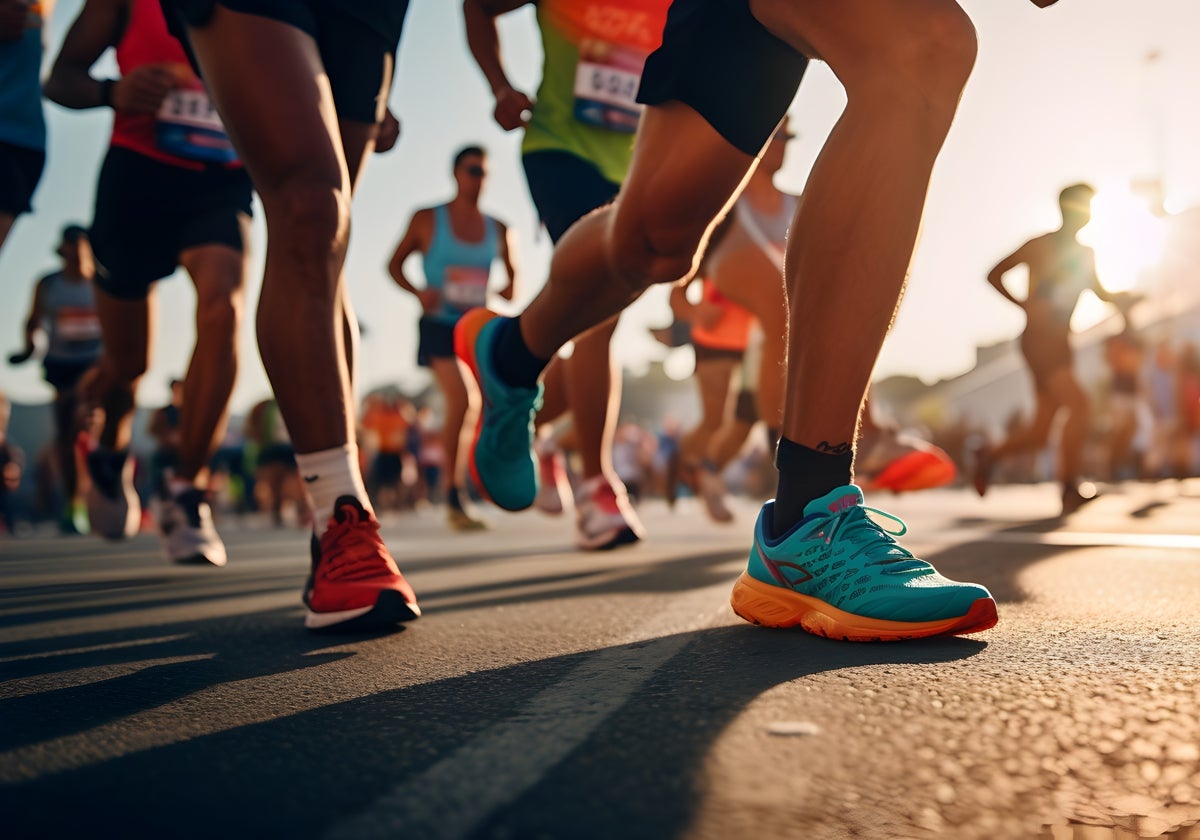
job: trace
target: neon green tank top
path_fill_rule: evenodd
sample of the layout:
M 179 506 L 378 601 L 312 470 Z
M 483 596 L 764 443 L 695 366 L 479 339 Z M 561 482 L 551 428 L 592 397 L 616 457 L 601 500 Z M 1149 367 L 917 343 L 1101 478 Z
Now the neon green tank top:
M 543 77 L 522 147 L 524 153 L 549 150 L 566 151 L 593 163 L 608 180 L 618 184 L 624 180 L 632 157 L 633 137 L 641 107 L 634 101 L 646 57 L 659 46 L 670 0 L 539 0 L 537 14 L 544 52 Z

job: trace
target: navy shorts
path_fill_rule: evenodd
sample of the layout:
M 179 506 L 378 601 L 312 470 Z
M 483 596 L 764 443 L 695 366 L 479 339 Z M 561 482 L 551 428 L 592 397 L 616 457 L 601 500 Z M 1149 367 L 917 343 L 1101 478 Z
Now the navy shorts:
M 651 106 L 677 100 L 695 109 L 720 135 L 746 154 L 757 157 L 791 104 L 807 66 L 807 58 L 769 32 L 752 14 L 747 0 L 674 0 L 669 10 L 661 47 L 647 58 L 637 99 Z
M 32 209 L 31 200 L 43 172 L 45 161 L 45 153 L 41 150 L 31 149 L 0 141 L 0 213 L 14 217 L 28 212 Z
M 454 324 L 446 321 L 428 317 L 422 317 L 419 322 L 419 333 L 418 364 L 423 367 L 430 367 L 434 359 L 445 358 L 454 358 Z

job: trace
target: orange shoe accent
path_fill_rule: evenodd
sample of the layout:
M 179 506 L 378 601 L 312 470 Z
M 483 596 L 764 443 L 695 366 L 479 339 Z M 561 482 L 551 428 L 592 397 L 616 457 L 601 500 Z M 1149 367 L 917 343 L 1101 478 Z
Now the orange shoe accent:
M 886 489 L 897 493 L 915 491 L 944 486 L 954 481 L 957 470 L 952 460 L 942 450 L 915 450 L 889 463 L 870 483 L 873 489 Z
M 478 388 L 482 391 L 482 381 L 478 367 L 475 349 L 479 333 L 485 324 L 497 317 L 497 314 L 481 307 L 472 309 L 462 316 L 456 324 L 454 330 L 454 351 L 456 356 L 468 366 Z M 479 410 L 475 428 L 468 453 L 468 469 L 475 487 L 485 500 L 493 502 L 480 478 L 476 465 L 475 452 L 482 427 L 483 412 Z
M 873 619 L 845 612 L 819 600 L 788 589 L 761 582 L 744 572 L 735 584 L 731 597 L 731 606 L 738 616 L 756 625 L 778 628 L 800 627 L 808 632 L 825 637 L 850 641 L 893 641 L 947 635 L 959 635 L 980 632 L 994 626 L 998 619 L 995 601 L 990 598 L 981 598 L 975 601 L 965 615 L 938 621 L 913 623 Z

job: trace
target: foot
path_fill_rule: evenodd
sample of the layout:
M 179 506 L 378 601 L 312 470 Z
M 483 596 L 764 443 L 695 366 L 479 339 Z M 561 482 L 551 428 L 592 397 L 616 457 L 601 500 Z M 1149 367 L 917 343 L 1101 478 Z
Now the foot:
M 539 445 L 537 453 L 539 487 L 534 503 L 534 507 L 545 514 L 557 516 L 562 514 L 566 507 L 565 500 L 572 499 L 572 493 L 561 452 L 551 448 L 543 448 Z
M 987 589 L 977 584 L 955 582 L 940 575 L 932 566 L 899 546 L 894 538 L 907 532 L 903 522 L 888 513 L 865 507 L 859 487 L 849 484 L 807 504 L 803 520 L 778 539 L 769 536 L 774 502 L 767 502 L 759 516 L 747 570 L 736 583 L 730 600 L 735 613 L 754 624 L 782 628 L 798 626 L 819 636 L 852 641 L 884 641 L 979 632 L 996 625 L 996 604 Z M 897 522 L 899 531 L 884 530 L 867 511 Z
M 980 497 L 984 496 L 989 488 L 995 463 L 991 450 L 988 446 L 980 446 L 974 453 L 973 485 Z
M 468 532 L 484 530 L 488 528 L 487 523 L 461 507 L 447 505 L 447 523 L 453 530 L 461 532 Z
M 615 487 L 602 475 L 586 480 L 580 487 L 576 499 L 577 546 L 581 549 L 594 551 L 607 550 L 636 542 L 644 536 L 644 528 L 633 509 L 623 486 Z
M 541 388 L 514 388 L 503 383 L 495 373 L 491 353 L 500 317 L 485 309 L 476 309 L 467 313 L 455 327 L 455 351 L 458 358 L 465 362 L 479 385 L 483 404 L 470 452 L 470 470 L 477 487 L 497 506 L 510 511 L 524 510 L 533 504 L 538 490 L 537 472 L 532 450 L 534 435 L 534 417 L 541 403 Z
M 855 472 L 861 486 L 869 490 L 889 490 L 896 493 L 909 492 L 944 486 L 953 482 L 957 473 L 956 466 L 948 454 L 938 447 L 912 435 L 885 428 L 880 430 L 871 441 L 861 444 L 855 465 Z
M 714 521 L 720 523 L 727 523 L 733 521 L 734 516 L 725 502 L 726 492 L 724 481 L 715 470 L 703 467 L 697 471 L 697 486 L 708 516 Z
M 163 500 L 158 511 L 158 526 L 168 558 L 179 564 L 206 564 L 219 567 L 225 566 L 227 562 L 226 550 L 214 524 L 211 507 L 203 491 L 197 488 L 191 488 L 170 499 Z
M 353 496 L 341 496 L 335 504 L 334 513 L 319 539 L 314 533 L 312 540 L 312 569 L 304 591 L 303 599 L 308 608 L 305 625 L 310 630 L 327 632 L 344 631 L 352 632 L 388 627 L 421 616 L 414 592 L 405 580 L 380 536 L 378 520 Z
M 141 505 L 133 485 L 134 462 L 127 451 L 117 453 L 96 449 L 87 455 L 87 468 L 91 481 L 87 496 L 87 505 L 90 531 L 111 540 L 119 540 L 131 537 L 138 533 L 141 520 Z

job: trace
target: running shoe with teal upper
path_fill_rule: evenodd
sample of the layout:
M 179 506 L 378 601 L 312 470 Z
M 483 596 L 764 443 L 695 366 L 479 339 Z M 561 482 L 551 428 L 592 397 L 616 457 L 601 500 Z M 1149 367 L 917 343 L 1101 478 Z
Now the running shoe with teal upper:
M 470 369 L 479 386 L 483 403 L 469 457 L 470 471 L 477 486 L 495 505 L 510 511 L 524 510 L 533 504 L 538 492 L 537 467 L 533 452 L 534 432 L 534 417 L 541 404 L 542 386 L 523 388 L 508 386 L 496 375 L 491 355 L 500 316 L 483 308 L 471 310 L 456 323 L 454 338 L 455 353 Z
M 785 628 L 797 626 L 818 635 L 851 641 L 884 641 L 979 632 L 997 623 L 996 603 L 984 586 L 949 580 L 898 544 L 894 538 L 908 531 L 900 518 L 865 506 L 860 488 L 849 484 L 807 504 L 804 519 L 779 538 L 770 538 L 767 523 L 771 523 L 774 501 L 766 503 L 758 519 L 748 567 L 734 586 L 730 604 L 739 616 L 757 625 Z M 870 515 L 878 515 L 899 524 L 897 532 L 884 529 Z

